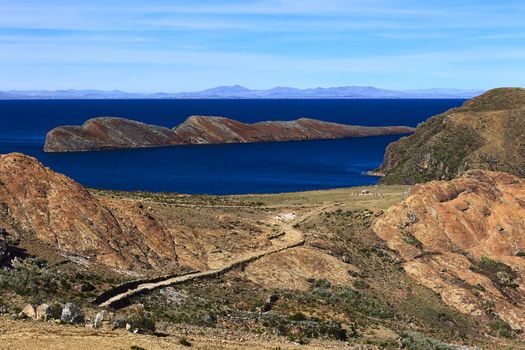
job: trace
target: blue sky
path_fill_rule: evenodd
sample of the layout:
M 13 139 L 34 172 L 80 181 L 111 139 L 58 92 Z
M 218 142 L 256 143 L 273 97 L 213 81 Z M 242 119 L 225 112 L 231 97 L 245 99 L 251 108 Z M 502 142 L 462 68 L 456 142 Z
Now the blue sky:
M 465 88 L 484 88 L 525 85 L 525 1 L 521 0 L 365 0 L 195 0 L 191 1 L 175 0 L 103 0 L 80 1 L 70 0 L 0 0 L 0 90 L 19 89 L 118 89 L 136 92 L 166 91 L 171 92 L 198 90 L 220 85 L 240 84 L 252 88 L 268 88 L 276 86 L 313 87 L 322 86 L 362 85 L 396 89 L 444 87 Z

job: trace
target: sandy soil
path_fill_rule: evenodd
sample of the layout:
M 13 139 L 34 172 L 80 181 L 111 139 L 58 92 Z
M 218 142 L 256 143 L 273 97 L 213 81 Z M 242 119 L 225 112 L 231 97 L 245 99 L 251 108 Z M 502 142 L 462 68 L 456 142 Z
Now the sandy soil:
M 282 339 L 261 339 L 251 334 L 228 336 L 220 335 L 212 330 L 210 336 L 204 335 L 207 331 L 206 329 L 194 330 L 189 335 L 175 334 L 164 337 L 145 335 L 133 334 L 123 330 L 96 330 L 91 328 L 68 326 L 44 322 L 12 320 L 6 316 L 0 316 L 0 350 L 24 350 L 43 349 L 50 350 L 93 349 L 115 350 L 132 349 L 132 346 L 138 346 L 147 350 L 174 349 L 263 349 L 367 349 L 358 345 L 352 345 L 339 342 L 313 342 L 307 345 L 294 344 Z M 188 347 L 180 344 L 182 338 L 187 339 L 192 345 Z

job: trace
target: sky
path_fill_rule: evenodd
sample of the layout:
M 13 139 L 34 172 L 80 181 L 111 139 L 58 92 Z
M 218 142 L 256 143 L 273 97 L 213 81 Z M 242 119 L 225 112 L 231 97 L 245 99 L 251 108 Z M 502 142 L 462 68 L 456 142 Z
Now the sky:
M 0 90 L 59 89 L 116 89 L 134 92 L 169 92 L 194 91 L 222 85 L 238 84 L 255 89 L 288 86 L 303 88 L 357 85 L 396 89 L 443 88 L 463 88 L 486 89 L 502 86 L 525 86 L 525 0 L 312 0 L 150 0 L 146 1 L 124 0 L 0 0 Z

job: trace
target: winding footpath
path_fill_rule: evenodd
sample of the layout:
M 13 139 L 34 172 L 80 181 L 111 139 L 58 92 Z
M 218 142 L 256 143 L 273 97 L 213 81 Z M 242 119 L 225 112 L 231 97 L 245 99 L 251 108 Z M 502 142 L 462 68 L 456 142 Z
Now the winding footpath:
M 304 234 L 293 226 L 302 222 L 328 208 L 328 206 L 316 209 L 291 221 L 286 222 L 281 220 L 275 219 L 271 222 L 279 225 L 284 234 L 271 240 L 272 246 L 265 250 L 247 253 L 240 256 L 235 259 L 228 262 L 217 268 L 200 272 L 196 272 L 178 276 L 168 277 L 163 280 L 152 282 L 147 282 L 141 283 L 128 290 L 127 290 L 108 298 L 104 301 L 99 303 L 99 307 L 109 307 L 118 308 L 130 298 L 157 289 L 197 279 L 212 278 L 228 272 L 243 265 L 254 261 L 266 256 L 287 250 L 305 244 Z

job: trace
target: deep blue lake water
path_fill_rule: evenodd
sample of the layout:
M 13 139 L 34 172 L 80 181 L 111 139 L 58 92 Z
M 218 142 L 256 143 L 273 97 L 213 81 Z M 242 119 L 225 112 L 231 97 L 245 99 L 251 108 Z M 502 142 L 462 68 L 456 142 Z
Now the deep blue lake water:
M 55 126 L 69 124 L 81 124 L 87 119 L 97 116 L 118 116 L 169 127 L 176 126 L 191 115 L 219 115 L 247 122 L 267 120 L 290 120 L 307 117 L 348 124 L 377 126 L 388 125 L 402 125 L 415 126 L 429 117 L 462 104 L 464 100 L 44 100 L 22 101 L 0 101 L 0 153 L 20 152 L 34 156 L 46 165 L 71 177 L 86 186 L 95 188 L 217 194 L 267 193 L 324 189 L 377 183 L 377 178 L 363 175 L 365 171 L 376 168 L 382 161 L 385 147 L 401 136 L 386 136 L 329 140 L 248 144 L 202 145 L 81 153 L 48 154 L 42 151 L 46 133 Z

